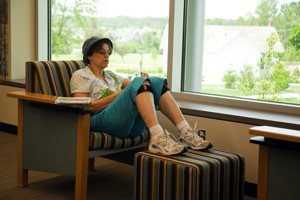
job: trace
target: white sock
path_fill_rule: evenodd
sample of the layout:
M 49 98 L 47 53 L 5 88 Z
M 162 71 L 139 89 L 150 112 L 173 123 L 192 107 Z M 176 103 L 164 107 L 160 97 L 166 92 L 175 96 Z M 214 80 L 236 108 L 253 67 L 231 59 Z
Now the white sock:
M 176 125 L 176 126 L 180 133 L 185 133 L 190 126 L 189 125 L 187 121 L 185 120 L 183 121 Z
M 150 134 L 152 136 L 159 133 L 164 133 L 163 129 L 162 128 L 159 124 L 157 124 L 149 128 Z

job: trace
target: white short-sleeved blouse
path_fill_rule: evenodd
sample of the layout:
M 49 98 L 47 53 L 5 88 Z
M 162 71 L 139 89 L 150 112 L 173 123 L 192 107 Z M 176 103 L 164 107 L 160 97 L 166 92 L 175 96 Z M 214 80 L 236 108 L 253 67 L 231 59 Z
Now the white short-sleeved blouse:
M 70 81 L 71 92 L 72 94 L 77 92 L 84 93 L 88 93 L 90 97 L 94 100 L 95 99 L 100 99 L 115 93 L 121 91 L 122 84 L 125 78 L 118 75 L 110 70 L 105 70 L 104 73 L 103 71 L 106 82 L 105 81 L 101 79 L 96 77 L 88 66 L 84 67 L 86 68 L 80 69 L 74 72 Z

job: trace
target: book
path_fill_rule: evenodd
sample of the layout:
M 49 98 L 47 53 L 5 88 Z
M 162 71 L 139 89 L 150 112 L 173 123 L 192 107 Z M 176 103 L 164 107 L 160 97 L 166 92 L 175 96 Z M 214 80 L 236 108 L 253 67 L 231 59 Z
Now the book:
M 55 104 L 87 104 L 91 103 L 91 98 L 89 97 L 58 97 L 55 102 Z

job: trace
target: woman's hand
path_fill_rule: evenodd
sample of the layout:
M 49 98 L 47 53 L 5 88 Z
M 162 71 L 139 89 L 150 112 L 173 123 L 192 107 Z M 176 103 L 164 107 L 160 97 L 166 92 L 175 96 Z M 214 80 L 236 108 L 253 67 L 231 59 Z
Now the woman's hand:
M 104 109 L 111 103 L 115 100 L 120 93 L 121 92 L 118 92 L 106 97 L 92 101 L 90 105 L 87 108 L 93 113 L 99 112 L 100 111 Z
M 144 72 L 141 72 L 141 77 L 148 78 L 149 78 L 149 74 Z
M 114 101 L 114 99 L 121 93 L 119 92 L 106 97 L 92 101 L 89 105 L 85 106 L 84 109 L 91 111 L 93 113 L 99 112 L 100 111 L 106 108 L 110 103 Z M 86 93 L 74 93 L 73 96 L 88 96 L 88 94 Z

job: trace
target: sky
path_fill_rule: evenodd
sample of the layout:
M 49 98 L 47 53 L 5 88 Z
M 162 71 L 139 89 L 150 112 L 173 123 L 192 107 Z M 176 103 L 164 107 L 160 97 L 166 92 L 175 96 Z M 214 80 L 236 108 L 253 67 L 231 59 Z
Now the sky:
M 206 3 L 206 18 L 216 18 L 231 19 L 235 19 L 241 16 L 246 16 L 246 14 L 250 13 L 254 13 L 257 5 L 258 5 L 259 0 L 225 0 L 227 1 L 221 0 L 207 0 Z M 299 0 L 277 0 L 279 5 L 279 6 L 285 3 L 295 2 L 299 2 Z
M 240 16 L 245 16 L 246 14 L 250 12 L 254 12 L 258 0 L 225 0 L 227 1 L 221 0 L 208 0 L 205 5 L 206 7 L 206 18 L 214 18 L 233 19 L 237 18 Z
M 154 16 L 157 17 L 168 17 L 169 0 L 114 0 L 100 0 L 100 12 L 99 10 L 100 16 L 109 17 L 120 15 L 136 17 Z M 249 13 L 254 13 L 257 3 L 258 5 L 259 0 L 206 0 L 206 18 L 216 18 L 231 19 L 235 19 L 241 16 L 244 16 Z M 300 0 L 278 0 L 279 4 L 287 3 Z
M 152 16 L 157 17 L 168 17 L 169 1 L 170 0 L 116 0 L 99 0 L 101 1 L 101 5 L 107 9 L 102 9 L 99 11 L 101 16 L 109 17 L 119 15 L 129 16 L 136 17 Z

